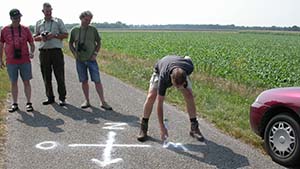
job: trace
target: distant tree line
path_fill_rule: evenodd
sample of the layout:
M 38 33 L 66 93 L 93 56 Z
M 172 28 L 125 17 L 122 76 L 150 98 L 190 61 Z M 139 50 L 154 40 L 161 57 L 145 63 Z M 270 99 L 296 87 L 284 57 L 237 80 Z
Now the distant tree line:
M 300 27 L 296 26 L 296 25 L 289 27 L 279 27 L 275 26 L 269 27 L 262 27 L 256 26 L 252 27 L 246 26 L 236 26 L 233 24 L 229 25 L 209 24 L 204 25 L 200 24 L 177 24 L 157 25 L 128 25 L 119 21 L 115 23 L 110 23 L 106 22 L 102 23 L 92 23 L 96 28 L 101 29 L 128 29 L 139 30 L 137 29 L 146 30 L 256 30 L 277 31 L 300 31 Z M 67 28 L 70 29 L 74 26 L 79 24 L 66 24 Z
M 300 27 L 296 26 L 296 25 L 289 27 L 279 27 L 275 26 L 269 27 L 262 27 L 256 26 L 252 27 L 246 26 L 236 26 L 233 24 L 229 25 L 209 24 L 203 25 L 205 24 L 176 24 L 156 25 L 128 25 L 119 21 L 115 23 L 110 23 L 106 22 L 102 23 L 92 23 L 96 28 L 101 29 L 122 29 L 143 30 L 255 30 L 276 31 L 300 31 Z M 73 27 L 80 24 L 76 23 L 77 24 L 72 23 L 74 24 L 66 24 L 67 29 L 69 29 L 69 30 Z M 29 26 L 29 27 L 32 32 L 34 32 L 34 26 Z M 0 25 L 0 29 L 2 28 Z
M 207 25 L 201 25 L 181 24 L 173 24 L 171 25 L 129 25 L 129 28 L 134 29 L 158 29 L 177 30 L 260 30 L 279 31 L 300 31 L 300 27 L 296 26 L 288 27 L 278 27 L 274 26 L 270 27 L 251 27 L 245 26 L 225 25 L 220 25 L 216 24 L 216 25 L 211 24 Z

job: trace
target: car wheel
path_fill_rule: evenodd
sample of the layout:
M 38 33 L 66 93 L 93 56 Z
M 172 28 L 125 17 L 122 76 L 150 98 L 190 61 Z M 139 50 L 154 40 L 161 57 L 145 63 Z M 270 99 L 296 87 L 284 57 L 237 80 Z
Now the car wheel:
M 280 164 L 288 166 L 292 166 L 297 164 L 299 163 L 300 155 L 300 149 L 299 145 L 300 139 L 300 127 L 298 122 L 290 116 L 287 114 L 279 114 L 271 119 L 267 125 L 264 135 L 264 141 L 266 150 L 273 160 L 274 161 Z

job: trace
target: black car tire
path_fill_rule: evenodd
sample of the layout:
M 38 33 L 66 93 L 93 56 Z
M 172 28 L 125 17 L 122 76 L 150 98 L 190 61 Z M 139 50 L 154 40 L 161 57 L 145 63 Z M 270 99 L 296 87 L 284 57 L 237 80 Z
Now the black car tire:
M 298 122 L 288 114 L 280 114 L 273 117 L 268 123 L 265 130 L 264 135 L 264 140 L 265 148 L 267 152 L 271 157 L 273 161 L 286 166 L 294 166 L 299 164 L 300 160 L 300 126 Z

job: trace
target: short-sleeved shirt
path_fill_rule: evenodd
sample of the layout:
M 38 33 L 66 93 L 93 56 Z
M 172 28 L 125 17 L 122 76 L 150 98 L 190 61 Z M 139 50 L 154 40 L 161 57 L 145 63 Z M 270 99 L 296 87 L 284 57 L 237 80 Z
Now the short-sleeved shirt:
M 31 33 L 28 27 L 21 25 L 18 27 L 11 27 L 11 25 L 8 25 L 1 30 L 1 38 L 0 42 L 5 44 L 5 48 L 6 62 L 8 64 L 17 64 L 30 63 L 28 44 L 29 43 L 33 43 L 33 38 Z M 14 50 L 17 49 L 21 49 L 21 58 L 17 60 L 14 56 Z
M 44 20 L 46 19 L 42 19 L 38 21 L 37 22 L 35 28 L 35 35 L 39 35 L 43 33 L 44 32 L 50 32 L 55 35 L 56 34 L 61 34 L 68 33 L 68 32 L 62 20 L 58 18 L 52 17 L 53 18 L 49 21 Z M 63 44 L 62 40 L 55 38 L 52 39 L 44 42 L 45 41 L 42 41 L 40 42 L 39 49 L 44 49 L 59 48 L 63 48 Z
M 155 72 L 159 74 L 158 85 L 158 94 L 164 97 L 167 89 L 168 88 L 172 86 L 171 78 L 170 76 L 174 68 L 179 68 L 183 69 L 186 73 L 188 75 L 189 75 L 193 72 L 194 68 L 194 66 L 191 60 L 189 59 L 185 59 L 184 57 L 178 56 L 165 56 L 156 63 L 154 67 L 155 71 Z
M 90 25 L 86 27 L 82 27 L 79 25 L 72 28 L 71 31 L 69 38 L 69 42 L 71 43 L 75 43 L 75 46 L 78 58 L 75 58 L 81 61 L 85 61 L 90 60 L 95 51 L 96 43 L 100 44 L 101 42 L 101 38 L 99 34 L 97 29 L 93 26 Z M 82 44 L 84 49 L 78 50 L 78 44 L 81 44 L 82 47 Z

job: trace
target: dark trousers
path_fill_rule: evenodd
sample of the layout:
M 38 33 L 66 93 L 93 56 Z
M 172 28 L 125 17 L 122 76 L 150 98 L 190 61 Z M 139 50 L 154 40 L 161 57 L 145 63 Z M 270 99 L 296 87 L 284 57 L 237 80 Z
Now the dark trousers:
M 64 66 L 64 56 L 62 51 L 59 47 L 54 49 L 40 49 L 40 57 L 39 55 L 41 71 L 44 82 L 46 92 L 46 96 L 50 99 L 54 99 L 53 89 L 52 84 L 52 69 L 54 72 L 54 74 L 57 82 L 59 98 L 60 100 L 64 101 L 66 97 L 65 77 Z

